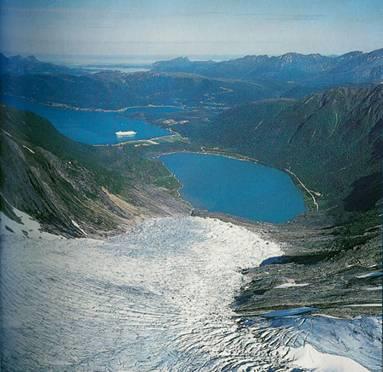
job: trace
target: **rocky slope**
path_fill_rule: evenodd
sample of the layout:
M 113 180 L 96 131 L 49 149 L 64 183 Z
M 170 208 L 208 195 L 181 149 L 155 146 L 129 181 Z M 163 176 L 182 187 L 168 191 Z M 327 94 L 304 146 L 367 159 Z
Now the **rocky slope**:
M 164 167 L 158 163 L 144 159 L 132 149 L 108 147 L 93 147 L 74 142 L 63 136 L 46 120 L 31 113 L 10 109 L 2 105 L 0 110 L 1 126 L 1 178 L 2 188 L 1 192 L 2 210 L 12 217 L 12 206 L 27 213 L 38 220 L 47 231 L 68 236 L 101 235 L 123 229 L 125 225 L 142 216 L 168 215 L 187 212 L 188 208 L 175 197 L 178 184 Z

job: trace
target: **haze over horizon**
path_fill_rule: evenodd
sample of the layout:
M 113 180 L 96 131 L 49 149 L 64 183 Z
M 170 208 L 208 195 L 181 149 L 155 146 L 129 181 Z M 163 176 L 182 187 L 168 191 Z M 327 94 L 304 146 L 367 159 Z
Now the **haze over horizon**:
M 294 0 L 290 1 L 276 0 L 271 3 L 265 0 L 248 1 L 214 0 L 206 1 L 198 0 L 191 2 L 184 0 L 143 1 L 133 0 L 126 1 L 86 0 L 37 0 L 32 3 L 25 0 L 3 0 L 1 6 L 1 34 L 0 38 L 1 51 L 9 55 L 61 56 L 69 61 L 74 60 L 74 56 L 138 56 L 150 58 L 150 56 L 237 56 L 255 54 L 280 55 L 288 52 L 332 54 L 340 54 L 355 50 L 368 51 L 381 48 L 383 37 L 383 2 L 379 0 L 362 0 L 312 1 Z

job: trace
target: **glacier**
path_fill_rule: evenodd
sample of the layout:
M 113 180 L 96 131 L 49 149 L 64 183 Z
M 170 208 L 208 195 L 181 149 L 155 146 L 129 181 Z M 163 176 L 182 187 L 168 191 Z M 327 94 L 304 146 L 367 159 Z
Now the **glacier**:
M 173 217 L 149 219 L 132 227 L 124 234 L 104 240 L 87 239 L 67 239 L 40 232 L 36 223 L 20 225 L 2 216 L 1 285 L 2 326 L 1 339 L 3 367 L 7 370 L 51 370 L 204 371 L 232 371 L 309 370 L 348 371 L 381 370 L 381 321 L 376 318 L 338 319 L 308 314 L 270 319 L 245 320 L 237 316 L 232 306 L 234 297 L 246 283 L 240 269 L 257 266 L 266 258 L 283 254 L 280 244 L 238 225 L 212 218 L 190 217 Z M 23 228 L 29 230 L 29 234 L 22 233 Z

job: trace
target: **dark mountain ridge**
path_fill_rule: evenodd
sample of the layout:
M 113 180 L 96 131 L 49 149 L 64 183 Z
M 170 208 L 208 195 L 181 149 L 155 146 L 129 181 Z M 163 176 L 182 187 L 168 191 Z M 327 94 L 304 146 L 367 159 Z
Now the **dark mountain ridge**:
M 23 58 L 19 56 L 8 58 L 1 54 L 1 88 L 3 94 L 24 97 L 42 103 L 58 103 L 83 108 L 119 109 L 130 105 L 163 104 L 182 104 L 190 106 L 230 107 L 236 105 L 269 98 L 288 97 L 301 97 L 323 89 L 341 84 L 355 85 L 376 83 L 383 80 L 383 48 L 369 53 L 352 52 L 336 57 L 331 57 L 314 54 L 305 55 L 297 53 L 288 53 L 278 57 L 264 55 L 243 57 L 238 59 L 219 62 L 209 61 L 191 61 L 185 57 L 154 63 L 151 72 L 122 73 L 117 71 L 108 71 L 90 74 L 65 67 L 39 61 L 34 57 Z
M 119 109 L 127 106 L 136 105 L 159 104 L 176 104 L 199 105 L 203 102 L 213 100 L 214 104 L 221 105 L 232 105 L 272 97 L 279 97 L 286 89 L 290 89 L 294 86 L 272 82 L 262 82 L 258 83 L 225 79 L 208 78 L 184 73 L 139 72 L 132 74 L 117 72 L 101 72 L 95 74 L 79 76 L 64 74 L 30 74 L 24 75 L 4 74 L 0 76 L 3 94 L 28 98 L 41 103 L 60 103 L 85 108 Z
M 251 55 L 236 59 L 221 62 L 203 61 L 192 62 L 187 57 L 179 58 L 168 61 L 160 61 L 153 64 L 153 70 L 163 72 L 186 72 L 199 74 L 210 77 L 222 77 L 248 80 L 271 79 L 281 81 L 293 81 L 306 84 L 327 86 L 336 84 L 353 83 L 365 83 L 380 82 L 383 78 L 383 49 L 379 49 L 366 53 L 358 51 L 350 52 L 340 56 L 331 57 L 318 54 L 309 54 L 289 53 L 279 56 Z
M 71 68 L 64 66 L 46 62 L 41 61 L 34 56 L 30 56 L 24 57 L 19 55 L 13 56 L 8 57 L 1 53 L 0 54 L 0 69 L 1 73 L 6 73 L 19 75 L 30 74 L 48 74 L 67 73 L 76 75 L 86 73 L 80 69 L 76 68 Z

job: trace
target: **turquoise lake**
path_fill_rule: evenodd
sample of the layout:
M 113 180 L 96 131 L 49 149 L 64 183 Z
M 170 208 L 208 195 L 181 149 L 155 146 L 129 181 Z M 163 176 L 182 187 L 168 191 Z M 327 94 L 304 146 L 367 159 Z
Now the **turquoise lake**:
M 192 153 L 177 153 L 161 156 L 160 159 L 171 172 L 176 176 L 183 186 L 180 192 L 183 198 L 190 202 L 195 208 L 207 210 L 211 212 L 218 212 L 241 217 L 249 220 L 276 223 L 287 222 L 305 211 L 305 207 L 302 193 L 296 187 L 289 175 L 279 170 L 250 162 L 238 160 L 222 156 Z
M 128 109 L 124 113 L 112 112 L 80 111 L 61 108 L 57 108 L 35 103 L 12 97 L 2 97 L 1 100 L 8 105 L 16 108 L 33 112 L 48 119 L 62 134 L 76 141 L 88 144 L 114 144 L 127 141 L 153 138 L 171 134 L 169 131 L 158 126 L 151 124 L 145 120 L 129 117 L 130 114 L 136 114 L 140 112 L 145 112 L 152 118 L 160 117 L 162 114 L 166 114 L 180 110 L 180 108 L 167 106 L 159 107 L 154 107 L 148 106 Z M 135 131 L 136 135 L 132 137 L 116 137 L 116 131 Z

